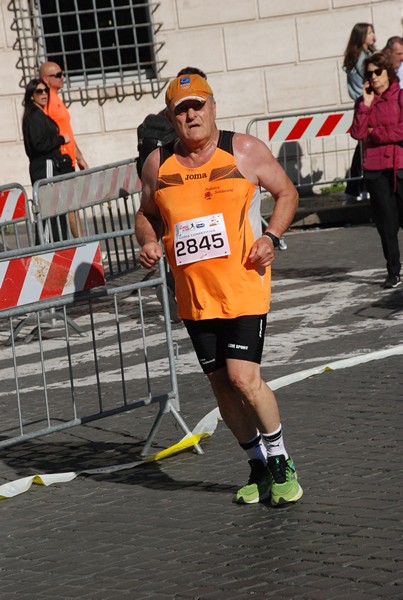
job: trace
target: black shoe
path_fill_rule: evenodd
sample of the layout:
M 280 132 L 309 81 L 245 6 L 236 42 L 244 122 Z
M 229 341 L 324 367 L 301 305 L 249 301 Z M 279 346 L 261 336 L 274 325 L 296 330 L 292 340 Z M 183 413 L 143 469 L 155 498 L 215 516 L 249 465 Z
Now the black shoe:
M 384 283 L 384 288 L 389 289 L 398 287 L 401 283 L 401 280 L 399 275 L 388 275 Z

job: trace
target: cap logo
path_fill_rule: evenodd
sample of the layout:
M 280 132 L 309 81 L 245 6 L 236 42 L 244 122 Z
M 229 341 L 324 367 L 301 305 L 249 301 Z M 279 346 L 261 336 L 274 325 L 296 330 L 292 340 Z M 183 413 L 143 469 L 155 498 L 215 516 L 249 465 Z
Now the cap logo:
M 198 100 L 202 102 L 206 102 L 209 95 L 213 94 L 211 89 L 205 78 L 194 74 L 185 74 L 172 80 L 168 86 L 165 96 L 166 105 L 172 109 L 181 103 L 187 100 Z

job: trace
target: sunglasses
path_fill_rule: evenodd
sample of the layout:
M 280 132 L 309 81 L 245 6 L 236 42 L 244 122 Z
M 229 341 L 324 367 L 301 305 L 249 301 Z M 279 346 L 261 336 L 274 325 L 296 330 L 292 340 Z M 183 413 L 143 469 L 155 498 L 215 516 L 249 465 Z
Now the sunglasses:
M 382 68 L 378 68 L 370 71 L 367 71 L 366 76 L 367 80 L 371 80 L 374 74 L 378 77 L 381 75 L 384 69 Z
M 44 94 L 48 94 L 49 90 L 48 88 L 37 88 L 34 93 L 40 95 Z
M 54 74 L 49 75 L 50 77 L 54 77 L 55 78 L 60 79 L 65 76 L 65 73 L 62 71 L 60 71 Z

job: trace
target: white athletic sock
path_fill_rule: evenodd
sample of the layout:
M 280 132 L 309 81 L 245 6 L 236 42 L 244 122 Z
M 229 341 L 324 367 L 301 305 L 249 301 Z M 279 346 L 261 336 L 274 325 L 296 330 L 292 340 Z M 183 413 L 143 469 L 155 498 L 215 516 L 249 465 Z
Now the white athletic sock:
M 289 456 L 285 448 L 284 443 L 281 424 L 274 432 L 268 433 L 261 433 L 266 448 L 267 454 L 269 457 L 273 456 L 284 455 L 286 460 L 290 457 Z
M 244 444 L 239 441 L 239 445 L 244 449 L 248 456 L 249 460 L 259 459 L 263 464 L 267 464 L 267 452 L 265 444 L 263 442 L 262 437 L 260 433 Z

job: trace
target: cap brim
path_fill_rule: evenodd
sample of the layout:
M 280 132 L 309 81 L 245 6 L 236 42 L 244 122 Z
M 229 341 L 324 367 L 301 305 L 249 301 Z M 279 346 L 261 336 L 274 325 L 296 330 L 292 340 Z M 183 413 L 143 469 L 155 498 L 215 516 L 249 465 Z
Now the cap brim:
M 182 98 L 181 98 L 174 103 L 174 107 L 178 106 L 182 103 L 189 100 L 196 100 L 205 103 L 207 100 L 208 95 L 206 94 L 205 96 L 199 95 L 189 95 Z

